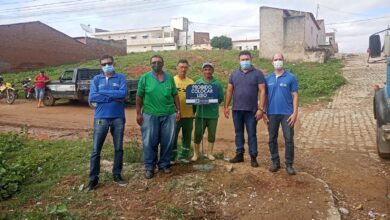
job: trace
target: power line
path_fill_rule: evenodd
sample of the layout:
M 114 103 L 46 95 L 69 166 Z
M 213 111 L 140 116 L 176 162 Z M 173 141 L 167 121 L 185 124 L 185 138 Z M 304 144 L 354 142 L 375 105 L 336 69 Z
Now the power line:
M 20 13 L 33 12 L 31 13 L 37 12 L 41 13 L 47 11 L 64 8 L 71 6 L 83 6 L 87 3 L 97 3 L 111 1 L 109 0 L 91 0 L 87 1 L 73 0 L 69 0 L 71 1 L 66 1 L 51 3 L 47 3 L 45 4 L 28 6 L 15 8 L 11 8 L 0 10 L 0 12 L 9 14 L 12 13 Z M 144 0 L 138 0 L 139 2 Z M 97 6 L 100 7 L 102 6 Z
M 63 13 L 87 12 L 95 12 L 94 17 L 96 17 L 96 14 L 112 13 L 117 12 L 122 12 L 127 9 L 134 9 L 134 10 L 138 8 L 139 12 L 148 10 L 157 4 L 158 2 L 157 6 L 162 5 L 169 6 L 170 4 L 177 5 L 186 5 L 180 3 L 189 3 L 194 4 L 193 0 L 190 1 L 186 0 L 177 3 L 177 1 L 161 0 L 156 1 L 148 0 L 135 0 L 132 5 L 127 3 L 123 4 L 116 4 L 109 8 L 105 7 L 102 8 L 101 5 L 94 5 L 90 7 L 79 7 L 76 9 L 70 9 L 68 8 L 64 10 L 58 11 L 53 11 L 43 13 L 42 11 L 38 12 L 39 13 L 25 15 L 23 16 L 17 15 L 11 18 L 24 18 L 42 15 L 42 14 L 47 15 L 56 14 L 62 13 L 61 17 L 59 18 L 62 22 L 70 19 L 64 19 Z M 115 15 L 112 14 L 107 16 L 103 15 L 99 15 L 99 17 L 103 17 L 118 16 L 117 14 Z M 74 20 L 79 20 L 77 19 L 71 19 Z M 97 2 L 96 1 L 91 2 Z
M 349 14 L 358 16 L 362 16 L 367 17 L 371 15 L 356 13 L 342 10 L 329 7 L 321 4 L 321 6 L 327 9 L 338 12 L 346 14 Z
M 344 24 L 353 23 L 364 22 L 368 21 L 377 20 L 381 19 L 390 18 L 390 16 L 381 16 L 383 17 L 378 17 L 366 19 L 355 20 L 349 21 L 338 22 L 326 24 L 327 25 L 333 25 Z
M 115 12 L 122 12 L 126 11 L 127 12 L 131 12 L 135 14 L 140 13 L 142 13 L 146 11 L 153 11 L 161 9 L 165 9 L 168 8 L 185 6 L 209 1 L 211 0 L 199 0 L 195 2 L 192 0 L 181 0 L 183 1 L 176 3 L 178 4 L 158 5 L 153 5 L 156 7 L 154 7 L 150 5 L 146 5 L 148 7 L 141 10 L 141 9 L 144 5 L 136 7 L 133 6 L 125 8 L 122 7 L 114 10 L 112 9 L 103 11 L 99 11 L 99 18 L 110 17 L 118 17 L 127 15 L 125 14 L 115 14 Z M 91 15 L 93 16 L 80 17 L 68 19 L 64 19 L 63 17 L 56 19 L 50 19 L 50 21 L 44 23 L 60 23 L 72 21 L 79 21 L 83 19 L 86 19 L 96 17 L 96 15 Z M 167 1 L 165 0 L 160 0 L 165 2 Z

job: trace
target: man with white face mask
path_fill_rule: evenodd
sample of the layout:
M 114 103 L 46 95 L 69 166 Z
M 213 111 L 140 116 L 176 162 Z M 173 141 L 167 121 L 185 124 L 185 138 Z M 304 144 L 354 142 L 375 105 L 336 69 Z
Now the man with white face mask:
M 294 125 L 297 119 L 298 113 L 298 84 L 295 76 L 288 70 L 284 70 L 284 58 L 282 54 L 278 53 L 274 55 L 272 63 L 274 67 L 274 71 L 266 77 L 267 93 L 267 114 L 263 116 L 264 122 L 268 125 L 269 135 L 269 146 L 272 162 L 272 166 L 268 169 L 272 172 L 277 172 L 280 168 L 280 162 L 277 139 L 278 139 L 278 131 L 281 124 L 282 127 L 285 143 L 285 162 L 287 173 L 290 175 L 295 175 L 296 173 L 293 167 L 294 157 L 294 142 L 293 138 L 294 134 Z
M 109 55 L 104 55 L 100 60 L 100 64 L 102 69 L 102 73 L 95 76 L 91 82 L 89 97 L 89 102 L 93 102 L 97 103 L 94 118 L 93 141 L 93 149 L 90 160 L 90 171 L 89 178 L 90 180 L 86 190 L 91 191 L 97 187 L 99 181 L 100 165 L 100 154 L 106 137 L 109 130 L 113 138 L 114 148 L 115 152 L 114 156 L 113 173 L 113 181 L 121 186 L 125 186 L 128 182 L 122 178 L 121 174 L 123 163 L 123 139 L 125 123 L 125 105 L 124 101 L 128 93 L 126 77 L 122 74 L 116 73 L 114 69 L 114 58 Z

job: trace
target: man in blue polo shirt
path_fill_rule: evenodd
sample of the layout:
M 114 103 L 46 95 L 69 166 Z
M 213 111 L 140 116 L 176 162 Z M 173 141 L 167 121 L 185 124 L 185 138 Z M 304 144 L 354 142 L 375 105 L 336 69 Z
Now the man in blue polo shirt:
M 266 124 L 268 124 L 269 136 L 269 146 L 272 162 L 272 164 L 269 170 L 272 172 L 277 172 L 280 168 L 280 162 L 277 139 L 278 137 L 278 131 L 281 124 L 282 127 L 285 143 L 285 162 L 287 173 L 290 175 L 295 175 L 296 173 L 293 167 L 294 157 L 294 142 L 293 138 L 294 134 L 294 125 L 297 119 L 298 113 L 298 84 L 295 76 L 290 71 L 283 68 L 283 64 L 284 58 L 282 54 L 278 53 L 274 55 L 273 60 L 274 72 L 270 74 L 266 77 L 267 93 L 267 115 L 264 115 L 263 119 Z
M 263 73 L 252 65 L 252 57 L 250 51 L 241 51 L 239 55 L 240 67 L 230 75 L 229 81 L 226 93 L 226 99 L 224 109 L 225 118 L 229 118 L 230 111 L 229 106 L 233 97 L 232 113 L 235 132 L 236 156 L 229 161 L 232 163 L 237 163 L 244 162 L 244 145 L 245 141 L 244 136 L 244 126 L 248 134 L 248 140 L 249 152 L 251 159 L 251 167 L 259 167 L 258 163 L 256 159 L 258 153 L 257 136 L 257 122 L 263 117 L 265 102 L 265 81 Z
M 125 121 L 125 105 L 124 101 L 127 95 L 127 82 L 125 76 L 114 71 L 114 58 L 109 55 L 104 55 L 100 60 L 102 71 L 102 73 L 94 77 L 90 85 L 89 102 L 93 102 L 97 104 L 94 117 L 93 144 L 93 149 L 90 160 L 90 171 L 89 178 L 90 180 L 86 190 L 91 191 L 97 187 L 99 181 L 100 165 L 100 153 L 109 129 L 112 134 L 115 152 L 114 156 L 113 175 L 113 181 L 121 186 L 125 186 L 128 182 L 121 177 L 121 173 L 123 164 L 123 140 Z

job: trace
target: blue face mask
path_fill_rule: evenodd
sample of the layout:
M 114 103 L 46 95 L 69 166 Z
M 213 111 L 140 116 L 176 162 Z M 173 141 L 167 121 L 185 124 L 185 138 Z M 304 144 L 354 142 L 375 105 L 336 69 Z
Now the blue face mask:
M 114 71 L 114 66 L 112 65 L 105 65 L 107 66 L 103 66 L 102 69 L 104 73 L 113 73 Z
M 251 61 L 247 60 L 243 60 L 245 61 L 240 61 L 240 65 L 241 69 L 247 70 L 251 68 Z

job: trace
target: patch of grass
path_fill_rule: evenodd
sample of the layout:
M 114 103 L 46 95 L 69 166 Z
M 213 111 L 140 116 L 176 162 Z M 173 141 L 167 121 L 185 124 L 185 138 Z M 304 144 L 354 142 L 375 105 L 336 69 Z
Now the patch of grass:
M 216 160 L 217 159 L 223 160 L 224 158 L 224 153 L 223 152 L 219 152 L 214 154 L 213 154 Z
M 18 211 L 5 213 L 12 219 L 23 219 L 29 216 L 36 216 L 37 218 L 42 215 L 47 219 L 50 217 L 46 209 L 41 210 L 37 209 L 33 211 L 21 208 L 25 205 L 28 207 L 33 203 L 43 202 L 45 204 L 63 204 L 72 209 L 77 208 L 77 204 L 84 205 L 93 199 L 91 194 L 80 193 L 79 188 L 80 184 L 86 184 L 88 180 L 89 162 L 92 146 L 92 141 L 68 140 L 56 140 L 42 141 L 27 139 L 25 135 L 13 133 L 0 133 L 0 153 L 0 161 L 6 164 L 6 169 L 4 173 L 7 177 L 1 176 L 0 185 L 4 185 L 3 181 L 7 180 L 11 184 L 9 196 L 4 197 L 5 201 L 0 202 L 0 212 L 7 210 L 16 210 Z M 136 139 L 124 145 L 124 163 L 135 163 L 142 162 L 142 149 L 139 145 Z M 101 156 L 101 160 L 106 160 L 113 161 L 114 155 L 113 145 L 109 143 L 103 146 Z M 57 187 L 68 177 L 74 177 L 72 182 L 65 186 L 61 192 L 57 192 Z M 100 176 L 102 183 L 113 178 L 111 173 L 102 171 Z M 127 177 L 134 175 L 134 171 L 128 170 L 123 174 Z M 112 217 L 113 211 L 109 213 L 99 213 L 99 217 L 107 215 Z M 72 213 L 72 215 L 66 216 L 83 215 L 87 213 Z M 12 199 L 6 199 L 11 196 L 15 197 Z M 7 169 L 11 167 L 16 170 Z
M 158 202 L 160 203 L 157 203 L 156 207 L 161 218 L 165 220 L 175 219 L 178 220 L 184 220 L 185 218 L 183 210 L 170 204 L 167 204 L 163 202 Z
M 166 187 L 168 190 L 170 192 L 178 186 L 178 182 L 176 178 L 171 178 L 171 180 L 170 178 L 166 184 Z
M 171 51 L 153 52 L 131 53 L 125 56 L 115 56 L 116 70 L 119 72 L 127 73 L 129 68 L 149 65 L 149 60 L 152 55 L 157 53 L 163 56 L 165 63 L 165 69 L 170 73 L 175 74 L 177 61 L 182 58 L 188 59 L 190 63 L 190 67 L 188 71 L 188 76 L 194 80 L 196 80 L 202 77 L 201 66 L 203 62 L 208 61 L 215 63 L 215 77 L 219 79 L 225 90 L 227 85 L 229 76 L 231 72 L 239 67 L 238 58 L 239 51 L 235 50 L 213 50 L 209 51 L 197 50 L 192 51 Z M 333 59 L 329 59 L 326 63 L 322 64 L 316 63 L 286 63 L 286 68 L 291 69 L 293 73 L 297 76 L 300 89 L 301 104 L 305 104 L 315 102 L 321 97 L 330 97 L 336 89 L 344 83 L 344 79 L 341 74 L 341 69 L 343 66 L 340 60 Z M 56 80 L 66 70 L 77 68 L 100 68 L 98 60 L 91 60 L 85 62 L 44 68 L 51 79 Z M 37 74 L 39 70 L 34 70 L 16 73 L 4 74 L 3 76 L 5 80 L 14 83 L 20 91 L 24 91 L 21 87 L 20 81 L 27 77 L 33 77 Z M 263 71 L 266 75 L 273 71 L 271 60 L 259 59 L 257 51 L 252 51 L 254 65 Z M 128 76 L 130 78 L 135 76 Z
M 294 65 L 288 65 L 288 66 L 296 76 L 299 84 L 300 104 L 306 104 L 311 103 L 323 100 L 329 100 L 333 94 L 335 90 L 345 83 L 345 79 L 342 75 L 341 68 L 342 70 L 343 65 L 340 60 L 333 59 L 329 59 L 326 63 L 322 64 L 312 63 L 306 63 Z

